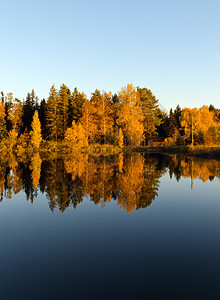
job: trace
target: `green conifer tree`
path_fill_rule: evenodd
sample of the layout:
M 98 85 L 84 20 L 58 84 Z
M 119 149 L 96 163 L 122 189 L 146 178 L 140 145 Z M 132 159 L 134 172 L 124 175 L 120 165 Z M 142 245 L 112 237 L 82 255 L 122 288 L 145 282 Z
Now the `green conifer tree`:
M 141 105 L 144 116 L 144 123 L 143 121 L 144 127 L 144 133 L 146 141 L 152 138 L 157 135 L 157 128 L 160 124 L 161 123 L 160 112 L 158 101 L 151 91 L 150 89 L 144 88 L 139 88 L 138 86 L 137 90 L 139 94 L 140 100 Z
M 69 88 L 64 84 L 63 83 L 60 87 L 58 95 L 58 108 L 57 115 L 59 126 L 59 135 L 62 140 L 68 127 L 69 123 L 69 117 L 70 105 L 71 93 Z
M 77 88 L 75 86 L 74 91 L 71 96 L 70 109 L 69 117 L 71 125 L 73 120 L 74 121 L 77 123 L 78 121 L 82 116 L 82 107 L 87 98 L 85 94 L 83 93 L 78 92 Z
M 50 90 L 49 97 L 46 106 L 46 113 L 45 111 L 46 117 L 46 126 L 47 138 L 53 140 L 57 142 L 57 141 L 60 136 L 60 130 L 62 118 L 58 117 L 59 112 L 58 111 L 58 95 L 57 90 L 56 90 L 54 85 L 53 85 Z

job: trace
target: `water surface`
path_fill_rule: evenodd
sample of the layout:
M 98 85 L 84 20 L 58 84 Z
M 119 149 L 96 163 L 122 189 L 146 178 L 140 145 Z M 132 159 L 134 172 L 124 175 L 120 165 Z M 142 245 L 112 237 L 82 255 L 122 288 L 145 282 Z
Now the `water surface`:
M 220 287 L 220 179 L 220 162 L 170 156 L 133 154 L 135 155 L 98 157 L 81 155 L 44 161 L 37 155 L 30 161 L 13 157 L 7 161 L 0 161 L 0 235 L 1 239 L 0 258 L 0 291 L 1 299 L 219 299 Z

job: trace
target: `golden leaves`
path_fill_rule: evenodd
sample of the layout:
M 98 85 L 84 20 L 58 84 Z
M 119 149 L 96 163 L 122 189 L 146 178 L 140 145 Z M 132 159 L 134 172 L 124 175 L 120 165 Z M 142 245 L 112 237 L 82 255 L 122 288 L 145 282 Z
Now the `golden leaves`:
M 30 134 L 31 136 L 31 142 L 33 146 L 34 149 L 39 149 L 39 147 L 42 141 L 41 129 L 41 125 L 38 114 L 38 111 L 35 111 L 33 118 L 32 124 L 32 130 Z

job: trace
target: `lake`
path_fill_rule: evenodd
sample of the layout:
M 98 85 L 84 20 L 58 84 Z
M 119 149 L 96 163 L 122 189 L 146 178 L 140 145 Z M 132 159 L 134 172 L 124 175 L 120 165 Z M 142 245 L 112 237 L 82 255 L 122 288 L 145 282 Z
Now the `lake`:
M 104 156 L 90 156 L 82 154 L 43 161 L 37 153 L 30 161 L 20 158 L 11 157 L 6 161 L 0 161 L 0 235 L 1 239 L 0 256 L 0 295 L 2 300 L 35 299 L 220 299 L 220 162 L 186 157 L 155 155 L 144 155 L 136 153 L 132 155 Z

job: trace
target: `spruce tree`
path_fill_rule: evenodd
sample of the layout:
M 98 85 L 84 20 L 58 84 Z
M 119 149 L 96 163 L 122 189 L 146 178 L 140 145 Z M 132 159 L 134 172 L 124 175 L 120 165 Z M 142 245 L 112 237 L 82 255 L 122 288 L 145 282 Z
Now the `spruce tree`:
M 85 94 L 83 93 L 78 92 L 77 88 L 75 86 L 74 91 L 71 96 L 70 103 L 70 105 L 69 120 L 72 125 L 72 121 L 74 121 L 77 123 L 82 116 L 82 107 L 87 98 Z
M 144 133 L 146 141 L 152 138 L 157 135 L 157 130 L 156 132 L 157 127 L 161 124 L 160 111 L 158 101 L 151 91 L 150 89 L 144 88 L 139 88 L 138 86 L 137 90 L 139 94 L 140 100 L 141 105 L 144 116 Z
M 69 88 L 64 84 L 63 83 L 60 87 L 58 95 L 58 110 L 57 117 L 59 120 L 60 127 L 59 128 L 60 138 L 63 139 L 66 131 L 68 127 L 69 123 L 69 119 L 70 103 L 71 93 Z
M 49 97 L 46 106 L 46 110 L 45 115 L 46 113 L 46 126 L 47 138 L 53 140 L 57 142 L 60 136 L 60 126 L 61 126 L 60 122 L 62 121 L 61 118 L 58 117 L 58 95 L 57 90 L 56 90 L 54 85 L 53 85 L 50 90 Z
M 169 137 L 173 137 L 176 131 L 178 130 L 177 125 L 178 125 L 174 114 L 171 108 L 170 110 L 168 122 L 167 133 L 168 138 Z
M 40 103 L 39 110 L 38 109 L 39 115 L 39 119 L 41 123 L 42 134 L 45 139 L 47 137 L 46 130 L 46 103 L 45 99 L 42 99 Z
M 35 108 L 35 94 L 33 89 L 32 92 L 27 94 L 27 96 L 24 105 L 24 112 L 22 120 L 23 122 L 23 131 L 24 131 L 26 127 L 29 133 L 31 129 L 31 123 L 32 121 Z

